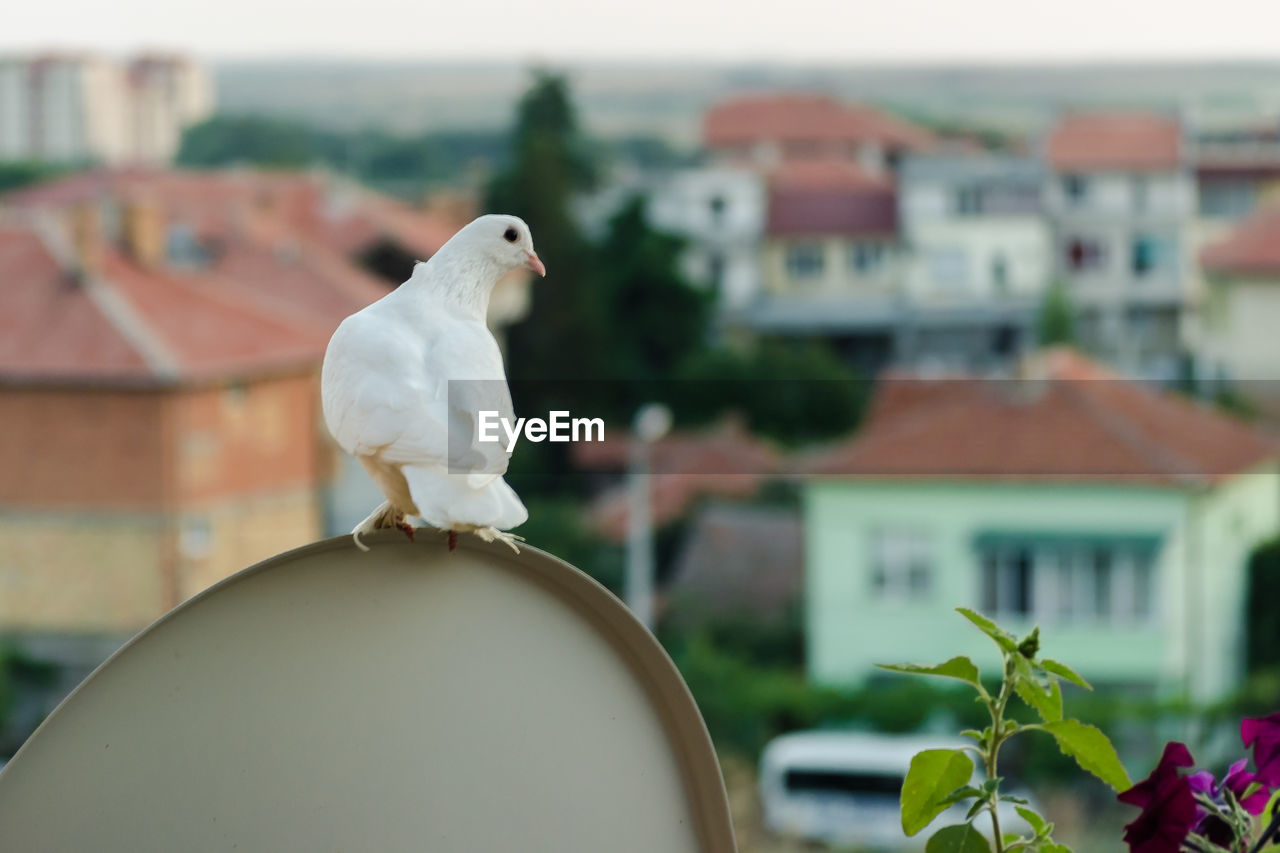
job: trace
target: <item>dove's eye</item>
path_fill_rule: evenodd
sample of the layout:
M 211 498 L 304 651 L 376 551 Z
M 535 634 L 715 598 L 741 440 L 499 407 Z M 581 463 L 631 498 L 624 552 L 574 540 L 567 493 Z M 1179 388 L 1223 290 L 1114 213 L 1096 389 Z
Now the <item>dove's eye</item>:
M 518 231 L 513 227 L 508 227 L 504 233 L 503 236 L 506 241 L 510 243 L 515 243 L 518 238 Z

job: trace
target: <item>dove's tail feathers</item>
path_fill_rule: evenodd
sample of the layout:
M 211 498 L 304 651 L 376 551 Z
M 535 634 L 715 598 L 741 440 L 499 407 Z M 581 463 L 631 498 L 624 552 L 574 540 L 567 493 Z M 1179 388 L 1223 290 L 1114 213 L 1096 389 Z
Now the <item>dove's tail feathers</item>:
M 352 537 L 356 546 L 366 553 L 370 548 L 362 542 L 361 536 L 377 529 L 398 526 L 403 523 L 404 515 L 397 510 L 390 501 L 385 501 L 377 507 L 359 524 L 352 530 Z
M 401 470 L 407 482 L 419 515 L 429 524 L 440 529 L 465 531 L 486 526 L 506 531 L 523 523 L 528 519 L 528 512 L 520 499 L 502 477 L 495 477 L 479 488 L 472 487 L 470 474 L 453 474 L 412 466 L 403 466 Z

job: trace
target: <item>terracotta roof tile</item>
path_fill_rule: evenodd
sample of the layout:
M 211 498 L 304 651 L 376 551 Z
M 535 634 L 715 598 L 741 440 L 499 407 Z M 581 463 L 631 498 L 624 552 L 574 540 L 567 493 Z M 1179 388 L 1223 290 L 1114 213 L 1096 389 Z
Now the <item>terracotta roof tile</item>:
M 34 229 L 9 226 L 0 228 L 0 376 L 25 378 L 70 375 L 103 379 L 132 377 L 149 373 L 147 362 L 123 333 L 107 320 L 87 289 L 78 286 L 68 277 Z
M 0 378 L 10 381 L 39 382 L 77 381 L 112 382 L 196 381 L 283 369 L 310 369 L 318 364 L 329 336 L 343 318 L 385 294 L 389 287 L 359 267 L 352 255 L 379 239 L 390 239 L 426 259 L 450 236 L 459 224 L 414 211 L 399 202 L 357 189 L 342 190 L 338 205 L 319 180 L 309 175 L 131 169 L 87 171 L 0 198 L 10 213 L 0 231 Z M 85 210 L 115 207 L 120 218 L 129 204 L 154 206 L 163 225 L 184 224 L 202 241 L 208 262 L 195 266 L 138 264 L 111 238 L 103 237 L 89 276 L 70 268 L 68 248 L 49 241 Z
M 706 431 L 673 433 L 655 444 L 651 454 L 653 522 L 660 526 L 681 517 L 694 503 L 706 496 L 745 498 L 755 495 L 765 480 L 781 470 L 782 458 L 771 445 L 751 435 L 735 420 L 727 420 Z M 585 470 L 620 472 L 626 469 L 629 453 L 627 437 L 621 433 L 606 434 L 604 442 L 574 444 L 573 452 L 574 463 Z M 628 510 L 627 497 L 625 487 L 604 493 L 591 509 L 595 526 L 606 535 L 620 540 L 626 536 Z
M 1138 483 L 1183 487 L 1211 482 L 1251 469 L 1280 452 L 1280 441 L 1230 417 L 1117 376 L 1071 352 L 1059 350 L 1047 356 L 1045 378 L 1018 381 L 971 379 L 919 380 L 898 373 L 885 378 L 866 425 L 851 442 L 810 458 L 802 467 L 806 473 L 866 477 L 1042 480 Z
M 1047 158 L 1051 167 L 1059 172 L 1082 171 L 1161 171 L 1178 169 L 1182 162 L 1182 135 L 1180 126 L 1174 118 L 1149 113 L 1084 113 L 1064 116 L 1052 129 L 1047 139 Z
M 827 96 L 806 94 L 775 94 L 738 97 L 715 105 L 706 114 L 703 131 L 704 142 L 709 148 L 718 149 L 750 145 L 763 141 L 814 143 L 822 145 L 853 145 L 865 141 L 874 141 L 891 148 L 923 149 L 933 145 L 934 136 L 925 129 L 866 105 L 847 105 Z
M 1249 275 L 1280 275 L 1280 206 L 1273 206 L 1260 211 L 1239 225 L 1222 240 L 1206 248 L 1201 255 L 1201 264 L 1207 271 L 1222 274 Z

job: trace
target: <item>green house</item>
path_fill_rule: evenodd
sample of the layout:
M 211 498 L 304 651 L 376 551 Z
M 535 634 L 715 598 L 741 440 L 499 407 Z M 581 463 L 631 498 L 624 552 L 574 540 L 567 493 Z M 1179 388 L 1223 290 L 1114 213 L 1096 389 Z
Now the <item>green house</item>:
M 885 378 L 864 427 L 852 442 L 812 460 L 804 487 L 806 623 L 810 677 L 825 684 L 858 684 L 871 676 L 878 662 L 936 662 L 963 651 L 992 669 L 998 661 L 952 608 L 975 607 L 1018 633 L 1039 624 L 1050 637 L 1054 656 L 1068 661 L 1093 682 L 1162 695 L 1182 693 L 1208 700 L 1229 691 L 1243 676 L 1245 565 L 1251 548 L 1280 531 L 1280 468 L 1275 441 L 1248 426 L 1177 397 L 1116 377 L 1072 352 L 1060 350 L 1045 354 L 1031 378 L 1004 380 Z

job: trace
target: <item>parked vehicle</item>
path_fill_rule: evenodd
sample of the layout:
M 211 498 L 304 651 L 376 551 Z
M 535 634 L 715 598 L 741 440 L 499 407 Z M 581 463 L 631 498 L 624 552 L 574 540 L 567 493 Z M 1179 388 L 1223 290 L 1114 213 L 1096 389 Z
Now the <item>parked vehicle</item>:
M 913 756 L 924 749 L 972 747 L 972 742 L 948 738 L 817 731 L 795 732 L 773 739 L 763 752 L 760 764 L 760 786 L 766 827 L 782 835 L 826 843 L 884 849 L 922 848 L 934 828 L 964 821 L 969 803 L 956 805 L 939 815 L 932 826 L 912 839 L 905 836 L 900 819 L 900 791 Z M 999 813 L 1002 832 L 1024 832 L 1029 829 L 1010 803 L 1002 803 Z M 991 838 L 991 815 L 984 813 L 974 821 L 974 826 Z M 981 785 L 981 763 L 975 759 L 975 784 Z M 1026 791 L 1006 791 L 1029 800 Z

